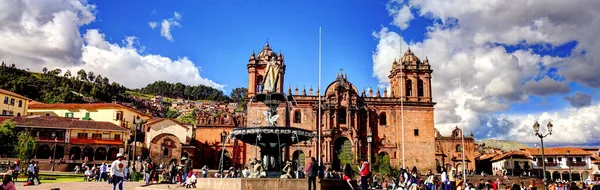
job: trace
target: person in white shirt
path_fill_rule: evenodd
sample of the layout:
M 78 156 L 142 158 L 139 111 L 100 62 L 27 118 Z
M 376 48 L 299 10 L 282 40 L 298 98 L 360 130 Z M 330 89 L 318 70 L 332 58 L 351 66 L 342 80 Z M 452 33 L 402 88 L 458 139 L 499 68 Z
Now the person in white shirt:
M 123 190 L 123 182 L 125 175 L 125 168 L 127 167 L 126 162 L 122 161 L 123 157 L 123 153 L 118 153 L 117 156 L 117 160 L 113 161 L 111 167 L 111 174 L 112 178 L 111 180 L 112 186 L 112 190 L 116 190 L 115 189 L 118 184 L 118 190 Z

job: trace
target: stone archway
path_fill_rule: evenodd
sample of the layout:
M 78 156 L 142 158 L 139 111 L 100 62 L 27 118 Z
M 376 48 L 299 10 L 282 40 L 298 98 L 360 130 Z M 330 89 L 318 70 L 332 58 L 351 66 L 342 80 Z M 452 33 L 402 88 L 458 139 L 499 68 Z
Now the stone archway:
M 94 158 L 96 160 L 106 160 L 107 158 L 107 151 L 105 147 L 98 147 L 98 149 L 97 147 L 95 151 Z
M 571 173 L 572 181 L 581 181 L 582 179 L 580 173 L 578 171 L 574 171 Z
M 295 168 L 296 168 L 300 167 L 305 168 L 306 158 L 304 152 L 300 150 L 297 150 L 293 152 L 292 157 L 292 162 L 295 163 Z
M 565 171 L 561 173 L 561 179 L 564 180 L 569 180 L 569 175 L 568 171 Z
M 181 154 L 182 152 L 181 148 L 182 146 L 180 141 L 175 135 L 168 133 L 163 133 L 156 136 L 151 140 L 149 150 L 149 157 L 158 164 L 162 162 L 167 163 L 172 159 L 177 159 L 181 158 Z
M 583 171 L 581 174 L 581 181 L 584 181 L 590 179 L 590 180 L 594 178 L 591 178 L 590 173 L 587 171 Z
M 561 178 L 560 173 L 558 171 L 554 171 L 553 173 L 552 171 L 551 179 L 556 180 L 562 179 Z
M 78 146 L 72 146 L 69 151 L 69 159 L 74 160 L 80 160 L 81 158 L 81 148 Z
M 348 138 L 344 137 L 338 137 L 334 142 L 334 150 L 332 168 L 337 171 L 343 171 L 340 169 L 343 164 L 348 163 L 346 162 L 352 163 L 353 161 L 352 145 L 350 140 Z
M 114 147 L 111 147 L 108 151 L 108 158 L 106 159 L 111 160 L 116 160 L 116 155 L 117 155 L 119 151 L 118 148 Z
M 87 146 L 83 149 L 82 154 L 82 159 L 84 159 L 84 161 L 87 157 L 88 161 L 90 161 L 94 160 L 94 150 L 91 146 Z
M 50 158 L 52 153 L 51 152 L 51 148 L 47 145 L 41 145 L 37 147 L 36 158 L 39 159 L 46 159 Z
M 56 160 L 57 159 L 64 158 L 65 153 L 65 149 L 64 147 L 60 145 L 56 145 L 52 150 L 52 153 Z M 54 151 L 54 148 L 56 148 L 56 151 Z
M 380 152 L 376 157 L 373 166 L 375 170 L 380 172 L 383 171 L 391 171 L 390 158 L 389 154 L 386 152 Z

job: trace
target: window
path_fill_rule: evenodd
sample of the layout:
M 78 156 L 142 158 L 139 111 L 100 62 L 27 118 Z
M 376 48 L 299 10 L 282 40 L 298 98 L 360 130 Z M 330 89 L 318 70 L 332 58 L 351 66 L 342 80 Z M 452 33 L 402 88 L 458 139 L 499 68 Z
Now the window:
M 301 123 L 301 114 L 300 110 L 296 110 L 295 112 L 294 110 L 294 123 Z
M 346 110 L 342 110 L 344 109 L 338 111 L 338 124 L 346 124 Z
M 550 163 L 554 162 L 554 159 L 552 157 L 548 157 L 550 158 L 547 158 L 548 162 L 552 162 Z
M 559 157 L 558 160 L 560 163 L 562 161 L 562 157 Z
M 456 148 L 456 152 L 462 152 L 462 148 L 460 144 L 456 145 L 455 150 Z
M 419 136 L 419 130 L 418 129 L 414 129 L 414 136 Z
M 538 160 L 537 159 L 536 157 L 533 157 L 533 160 L 534 162 Z
M 74 117 L 74 113 L 70 112 L 66 112 L 68 113 L 65 113 L 65 117 L 72 118 Z
M 2 110 L 2 115 L 7 115 L 8 114 L 7 110 Z
M 21 115 L 21 113 L 17 113 L 17 117 L 20 117 Z
M 582 162 L 582 157 L 576 157 L 576 162 Z
M 417 91 L 418 91 L 417 93 L 419 97 L 423 97 L 424 95 L 424 88 L 423 84 L 424 85 L 422 80 L 420 79 L 418 79 L 417 82 Z
M 77 138 L 80 139 L 87 139 L 88 137 L 88 133 L 78 133 Z
M 163 156 L 164 156 L 168 157 L 169 155 L 169 150 L 166 146 L 163 151 Z
M 102 134 L 100 133 L 93 133 L 92 135 L 92 139 L 102 139 Z
M 9 102 L 9 98 L 5 96 L 4 99 L 4 104 L 8 104 Z
M 262 90 L 261 87 L 262 89 L 262 85 L 263 77 L 260 75 L 259 75 L 256 80 L 256 92 L 260 92 Z
M 380 114 L 379 117 L 379 125 L 387 125 L 387 120 L 386 113 L 384 112 Z
M 9 111 L 8 115 L 13 116 L 14 112 L 13 114 L 13 111 Z
M 115 140 L 121 140 L 121 138 L 120 134 L 115 134 L 114 139 Z
M 82 120 L 90 120 L 90 114 L 91 113 L 87 112 L 85 113 L 85 117 L 82 118 Z
M 12 98 L 10 100 L 10 105 L 13 105 L 13 107 L 15 103 L 15 99 L 13 98 Z
M 19 100 L 18 103 L 18 107 L 22 107 L 23 105 L 22 106 L 23 101 L 21 100 Z
M 412 81 L 409 79 L 406 80 L 405 89 L 405 96 L 412 96 Z
M 116 113 L 115 120 L 121 121 L 122 119 L 123 121 L 123 112 L 121 111 L 117 111 Z

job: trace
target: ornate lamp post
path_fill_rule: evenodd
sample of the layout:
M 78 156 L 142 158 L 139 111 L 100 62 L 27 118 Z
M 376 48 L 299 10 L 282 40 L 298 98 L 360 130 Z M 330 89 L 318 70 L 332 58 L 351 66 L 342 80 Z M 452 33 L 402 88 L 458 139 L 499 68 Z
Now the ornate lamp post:
M 55 144 L 54 145 L 54 149 L 52 159 L 51 169 L 52 173 L 54 171 L 55 159 L 56 151 L 57 147 L 57 143 L 58 141 L 56 136 L 54 139 Z M 53 136 L 55 136 L 55 133 L 53 133 Z
M 133 124 L 135 125 L 134 132 L 133 150 L 133 154 L 132 154 L 134 158 L 133 165 L 133 171 L 136 171 L 136 160 L 135 158 L 136 154 L 136 150 L 137 144 L 136 146 L 137 140 L 137 132 L 138 128 L 142 128 L 140 127 L 147 122 L 143 118 L 142 120 L 139 116 L 135 117 L 134 115 L 133 120 Z
M 534 131 L 536 136 L 540 138 L 541 142 L 542 156 L 543 176 L 544 190 L 546 190 L 547 189 L 546 184 L 546 168 L 545 161 L 544 148 L 543 139 L 549 135 L 553 134 L 552 133 L 552 128 L 553 126 L 550 121 L 547 125 L 548 131 L 548 132 L 549 133 L 545 134 L 540 133 L 540 126 L 537 120 L 533 126 Z
M 566 162 L 569 170 L 569 181 L 572 182 L 572 177 L 571 170 L 570 166 L 572 162 L 570 158 L 570 152 L 571 151 L 567 150 L 567 156 L 566 160 L 567 158 Z
M 371 163 L 371 156 L 372 158 L 371 153 L 372 155 L 371 148 L 372 148 L 371 145 L 373 141 L 372 135 L 372 131 L 369 131 L 368 135 L 367 136 L 367 141 L 369 146 L 368 147 L 368 158 L 369 166 L 373 165 Z M 373 167 L 368 167 L 371 168 Z

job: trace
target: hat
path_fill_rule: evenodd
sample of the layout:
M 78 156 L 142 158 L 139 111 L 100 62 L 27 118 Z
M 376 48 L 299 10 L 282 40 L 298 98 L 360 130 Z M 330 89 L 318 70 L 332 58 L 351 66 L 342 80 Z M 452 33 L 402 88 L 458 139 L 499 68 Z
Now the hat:
M 194 174 L 195 175 L 196 175 L 200 173 L 197 171 L 195 171 Z
M 121 158 L 125 156 L 121 153 L 119 153 L 115 156 L 118 158 L 121 157 Z
M 182 157 L 181 160 L 184 161 L 182 160 L 187 160 L 187 157 Z

